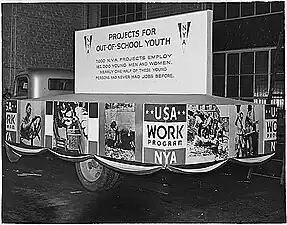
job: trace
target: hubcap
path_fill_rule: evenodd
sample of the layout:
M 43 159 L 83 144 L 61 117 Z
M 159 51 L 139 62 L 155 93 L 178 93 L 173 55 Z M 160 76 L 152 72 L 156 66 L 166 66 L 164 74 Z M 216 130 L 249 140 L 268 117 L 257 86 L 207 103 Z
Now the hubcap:
M 91 181 L 89 182 L 94 182 L 99 179 L 100 176 L 102 172 L 103 168 L 103 166 L 101 165 L 93 159 L 88 160 L 83 162 L 80 162 L 80 168 L 82 173 L 86 180 Z

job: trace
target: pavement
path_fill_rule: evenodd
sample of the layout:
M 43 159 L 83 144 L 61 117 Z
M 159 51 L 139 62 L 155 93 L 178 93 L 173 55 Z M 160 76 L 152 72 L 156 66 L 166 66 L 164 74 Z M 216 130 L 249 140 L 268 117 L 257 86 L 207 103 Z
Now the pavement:
M 166 171 L 158 172 L 151 175 L 142 176 L 126 175 L 121 185 L 114 189 L 100 193 L 90 192 L 82 187 L 76 176 L 74 164 L 56 158 L 48 153 L 42 155 L 22 157 L 18 163 L 10 163 L 4 154 L 2 158 L 2 223 L 9 223 L 135 223 L 178 223 L 182 222 L 189 223 L 286 223 L 286 202 L 285 185 L 280 185 L 280 180 L 275 178 L 252 175 L 250 180 L 246 179 L 248 168 L 235 164 L 229 164 L 216 171 L 198 175 L 186 175 L 173 173 Z

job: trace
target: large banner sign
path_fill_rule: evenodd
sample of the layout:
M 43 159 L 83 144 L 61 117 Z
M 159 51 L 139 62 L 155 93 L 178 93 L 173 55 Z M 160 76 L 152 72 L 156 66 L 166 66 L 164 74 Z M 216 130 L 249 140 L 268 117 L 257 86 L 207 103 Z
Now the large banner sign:
M 143 136 L 144 158 L 146 162 L 165 164 L 184 164 L 185 160 L 185 152 L 187 140 L 186 139 L 187 130 L 186 119 L 186 104 L 145 104 L 143 114 L 144 112 Z
M 181 93 L 211 94 L 211 64 L 212 50 L 211 46 L 212 20 L 212 11 L 202 11 L 170 17 L 125 24 L 79 31 L 76 32 L 76 40 L 75 51 L 76 93 L 172 93 L 176 94 Z

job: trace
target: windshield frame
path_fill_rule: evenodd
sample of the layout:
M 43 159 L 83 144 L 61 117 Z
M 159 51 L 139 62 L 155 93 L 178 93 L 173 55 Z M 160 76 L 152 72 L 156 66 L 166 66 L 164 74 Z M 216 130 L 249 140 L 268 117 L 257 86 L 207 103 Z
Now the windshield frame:
M 18 98 L 28 98 L 29 94 L 28 91 L 29 93 L 29 76 L 26 74 L 22 74 L 24 75 L 17 76 L 15 79 L 14 86 L 14 90 L 13 97 Z M 25 78 L 27 82 L 23 82 L 21 85 L 22 86 L 26 83 L 27 83 L 27 88 L 22 88 L 23 93 L 24 94 L 19 95 L 20 91 L 21 93 L 20 87 L 19 85 L 22 80 L 24 80 Z M 26 90 L 25 93 L 23 90 Z

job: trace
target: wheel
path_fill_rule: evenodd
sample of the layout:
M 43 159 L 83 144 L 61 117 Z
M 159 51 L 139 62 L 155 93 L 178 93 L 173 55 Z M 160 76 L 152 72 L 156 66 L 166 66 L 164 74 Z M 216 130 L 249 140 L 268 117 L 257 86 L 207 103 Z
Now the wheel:
M 101 165 L 93 159 L 91 159 L 86 161 L 78 163 L 75 164 L 77 175 L 80 181 L 85 188 L 91 191 L 102 191 L 117 187 L 122 181 L 124 176 L 121 174 Z
M 106 189 L 106 190 L 117 187 L 119 185 L 120 185 L 124 177 L 124 175 L 113 171 L 113 178 L 109 184 L 107 184 Z
M 100 191 L 107 190 L 113 187 L 118 181 L 119 177 L 118 173 L 117 173 L 110 169 L 101 165 L 93 159 L 90 159 L 83 162 L 77 163 L 75 164 L 77 175 L 80 181 L 85 188 L 91 191 Z
M 9 161 L 13 163 L 18 161 L 20 159 L 21 155 L 14 152 L 10 147 L 5 144 L 5 148 L 7 157 Z
M 76 170 L 77 175 L 80 181 L 85 188 L 91 191 L 100 191 L 107 190 L 113 187 L 116 179 L 117 182 L 117 177 L 118 177 L 117 173 L 110 169 L 104 166 L 103 166 L 94 159 L 90 159 L 83 162 L 77 163 L 75 164 Z M 85 147 L 81 148 L 80 148 L 79 152 L 82 153 L 87 153 L 87 149 Z

